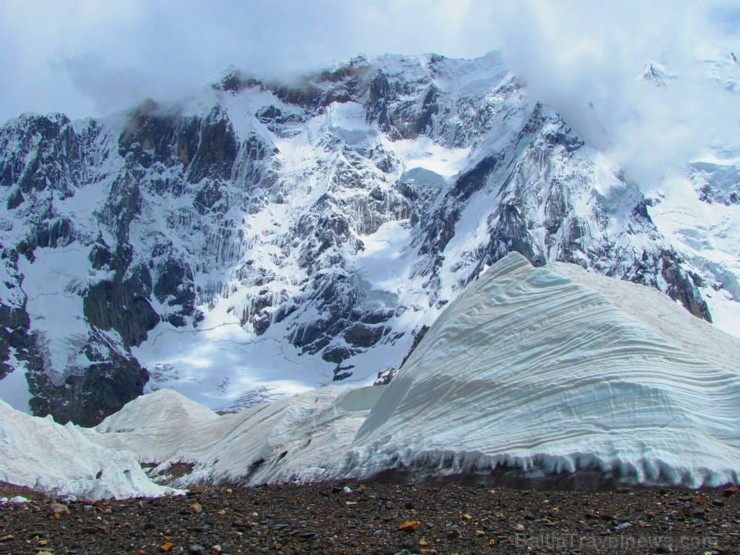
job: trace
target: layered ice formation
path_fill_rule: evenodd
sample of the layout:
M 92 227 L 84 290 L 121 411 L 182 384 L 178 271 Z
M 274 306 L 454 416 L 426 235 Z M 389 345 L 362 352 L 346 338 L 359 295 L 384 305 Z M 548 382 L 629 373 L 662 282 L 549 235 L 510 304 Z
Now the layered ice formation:
M 328 386 L 231 414 L 219 415 L 171 391 L 160 391 L 135 400 L 92 430 L 25 416 L 0 404 L 1 461 L 0 479 L 50 491 L 87 495 L 154 495 L 166 492 L 140 474 L 134 460 L 160 464 L 154 474 L 164 474 L 171 463 L 190 462 L 194 468 L 177 485 L 206 481 L 237 481 L 250 484 L 342 478 L 365 478 L 382 471 L 399 469 L 435 475 L 493 471 L 497 468 L 517 468 L 530 477 L 587 470 L 627 481 L 656 484 L 717 485 L 740 480 L 740 341 L 697 318 L 654 289 L 589 273 L 577 266 L 561 263 L 535 268 L 521 255 L 511 253 L 493 266 L 443 312 L 390 385 L 355 389 Z M 99 481 L 127 475 L 126 488 L 110 484 L 97 489 L 91 484 L 100 468 Z M 68 465 L 85 475 L 73 483 Z
M 558 263 L 535 269 L 519 254 L 511 254 L 494 266 L 442 314 L 360 428 L 352 446 L 348 468 L 363 475 L 390 468 L 414 467 L 443 474 L 512 465 L 536 474 L 591 469 L 642 482 L 702 485 L 737 481 L 740 470 L 740 343 L 690 314 L 649 288 L 588 273 L 573 265 Z

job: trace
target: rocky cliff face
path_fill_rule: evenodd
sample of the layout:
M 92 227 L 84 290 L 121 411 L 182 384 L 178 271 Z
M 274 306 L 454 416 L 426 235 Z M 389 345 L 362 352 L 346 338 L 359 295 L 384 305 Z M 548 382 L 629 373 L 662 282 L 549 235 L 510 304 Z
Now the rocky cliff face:
M 196 98 L 166 107 L 149 100 L 130 114 L 73 123 L 63 116 L 20 116 L 0 129 L 0 375 L 25 371 L 34 412 L 91 425 L 141 392 L 151 372 L 150 386 L 168 385 L 220 409 L 335 380 L 368 381 L 379 373 L 391 374 L 438 313 L 487 267 L 513 250 L 539 265 L 554 260 L 574 262 L 596 272 L 657 287 L 701 318 L 711 319 L 695 273 L 657 231 L 641 193 L 603 155 L 584 144 L 554 111 L 536 102 L 494 54 L 471 62 L 437 56 L 362 58 L 289 84 L 265 82 L 234 72 Z

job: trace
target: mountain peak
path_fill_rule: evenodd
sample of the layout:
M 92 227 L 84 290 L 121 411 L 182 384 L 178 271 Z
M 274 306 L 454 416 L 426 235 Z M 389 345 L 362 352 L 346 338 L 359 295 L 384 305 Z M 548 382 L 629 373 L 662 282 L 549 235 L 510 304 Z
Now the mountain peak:
M 217 85 L 176 106 L 147 101 L 123 118 L 69 125 L 57 119 L 39 127 L 6 125 L 0 131 L 0 229 L 2 233 L 1 284 L 9 292 L 0 299 L 0 372 L 25 374 L 32 411 L 92 425 L 147 389 L 172 388 L 215 409 L 241 408 L 336 381 L 358 385 L 372 382 L 378 374 L 392 375 L 436 318 L 490 266 L 514 250 L 538 265 L 560 260 L 577 263 L 590 271 L 655 287 L 708 320 L 707 281 L 661 234 L 639 189 L 603 154 L 589 147 L 553 109 L 538 103 L 502 63 L 497 52 L 474 60 L 456 60 L 434 55 L 364 57 L 290 81 L 257 80 L 237 70 L 230 69 Z

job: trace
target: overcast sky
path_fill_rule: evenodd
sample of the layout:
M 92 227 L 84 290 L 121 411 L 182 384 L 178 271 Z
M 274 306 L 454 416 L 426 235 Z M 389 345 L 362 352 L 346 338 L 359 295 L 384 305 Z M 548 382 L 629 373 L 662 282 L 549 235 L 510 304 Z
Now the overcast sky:
M 663 59 L 676 71 L 690 71 L 684 64 L 700 46 L 719 46 L 725 50 L 738 49 L 740 6 L 731 0 L 582 0 L 176 0 L 1 0 L 0 19 L 0 121 L 26 111 L 62 111 L 76 118 L 128 108 L 147 96 L 159 99 L 175 98 L 215 80 L 229 65 L 262 75 L 283 75 L 324 66 L 361 54 L 436 52 L 451 57 L 475 57 L 500 48 L 511 68 L 529 83 L 534 93 L 560 110 L 593 143 L 608 141 L 600 133 L 605 130 L 613 137 L 632 129 L 616 129 L 616 122 L 659 111 L 663 121 L 683 112 L 688 128 L 673 134 L 692 133 L 698 119 L 727 121 L 720 111 L 734 109 L 725 96 L 710 104 L 689 87 L 680 88 L 671 98 L 636 98 L 635 78 L 648 60 Z M 596 118 L 583 108 L 593 105 Z

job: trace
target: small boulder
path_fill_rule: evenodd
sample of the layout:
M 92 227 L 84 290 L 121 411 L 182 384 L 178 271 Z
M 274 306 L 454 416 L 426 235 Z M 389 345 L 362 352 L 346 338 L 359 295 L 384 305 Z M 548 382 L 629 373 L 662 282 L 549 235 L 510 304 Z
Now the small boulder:
M 70 510 L 66 505 L 59 503 L 51 503 L 51 509 L 54 519 L 59 520 L 70 515 Z
M 408 520 L 403 522 L 403 523 L 399 525 L 398 530 L 408 532 L 414 532 L 420 528 L 420 522 L 415 520 Z

